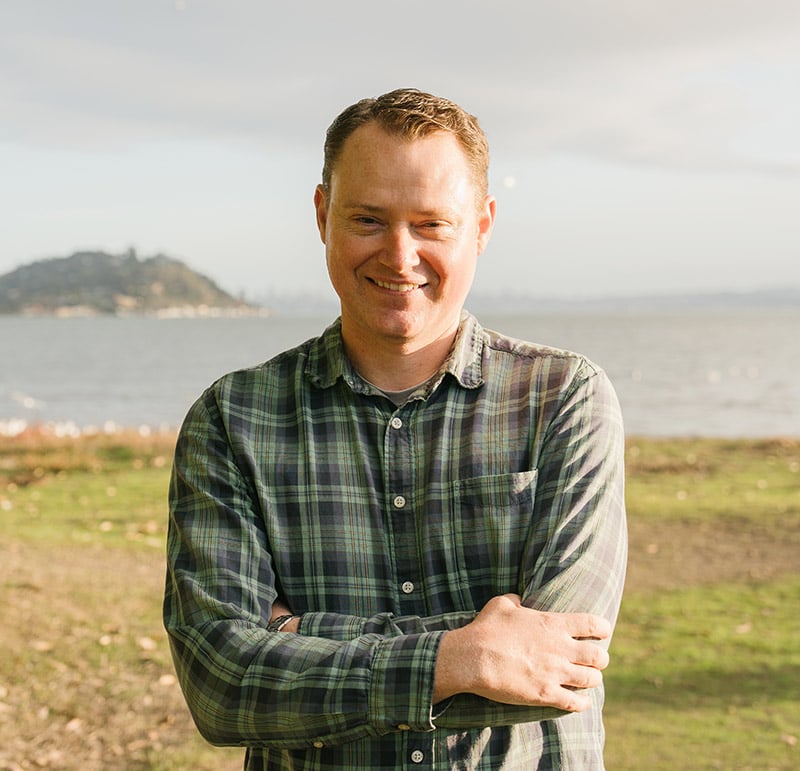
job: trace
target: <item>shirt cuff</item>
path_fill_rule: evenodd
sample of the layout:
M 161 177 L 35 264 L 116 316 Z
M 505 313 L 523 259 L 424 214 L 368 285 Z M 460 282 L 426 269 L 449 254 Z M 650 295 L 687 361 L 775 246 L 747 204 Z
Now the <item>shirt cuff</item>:
M 435 666 L 439 648 L 444 632 L 432 632 L 420 634 L 402 636 L 383 640 L 377 645 L 372 663 L 369 697 L 370 720 L 380 732 L 399 730 L 430 731 L 435 729 L 432 713 L 432 706 Z
M 371 634 L 380 635 L 386 637 L 395 637 L 405 633 L 395 622 L 395 617 L 390 613 L 381 613 L 366 619 L 357 616 L 327 612 L 309 612 L 302 615 L 298 633 L 308 636 L 314 636 L 339 641 L 349 641 L 361 636 Z M 419 633 L 426 630 L 418 629 Z
M 364 619 L 358 616 L 324 612 L 307 612 L 302 614 L 298 628 L 298 634 L 310 637 L 319 637 L 336 641 L 347 641 L 352 640 L 364 634 Z

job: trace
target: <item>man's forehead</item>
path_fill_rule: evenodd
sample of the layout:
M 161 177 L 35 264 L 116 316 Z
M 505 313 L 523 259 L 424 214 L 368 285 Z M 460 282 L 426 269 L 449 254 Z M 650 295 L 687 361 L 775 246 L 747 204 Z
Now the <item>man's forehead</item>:
M 475 178 L 474 170 L 457 136 L 452 132 L 441 129 L 434 129 L 424 135 L 411 137 L 385 128 L 375 120 L 357 128 L 346 140 L 338 157 L 330 170 L 328 185 L 325 189 L 326 197 L 335 197 L 339 206 L 352 204 L 361 209 L 363 204 L 374 202 L 374 194 L 381 190 L 390 198 L 402 188 L 406 192 L 417 189 L 419 203 L 433 212 L 441 210 L 441 197 L 444 191 L 469 188 L 469 196 L 481 201 L 486 192 Z
M 392 177 L 411 172 L 423 180 L 429 180 L 442 173 L 443 168 L 449 167 L 451 174 L 460 164 L 469 175 L 469 162 L 456 137 L 450 132 L 437 130 L 420 137 L 408 137 L 385 129 L 374 123 L 360 127 L 346 140 L 340 154 L 331 170 L 331 182 L 336 178 L 357 181 L 358 177 L 374 175 L 387 175 Z

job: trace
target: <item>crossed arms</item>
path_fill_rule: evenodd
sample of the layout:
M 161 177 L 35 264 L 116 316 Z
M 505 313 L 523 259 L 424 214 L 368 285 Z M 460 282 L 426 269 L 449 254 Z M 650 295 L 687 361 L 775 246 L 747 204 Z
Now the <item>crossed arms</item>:
M 257 501 L 229 440 L 229 432 L 210 397 L 193 408 L 181 434 L 173 477 L 165 619 L 181 684 L 200 731 L 211 743 L 299 748 L 318 742 L 337 744 L 408 728 L 423 731 L 437 727 L 458 729 L 548 719 L 593 705 L 608 658 L 605 648 L 618 610 L 624 576 L 625 540 L 622 470 L 622 434 L 617 415 L 607 415 L 608 398 L 590 400 L 583 394 L 581 410 L 567 406 L 552 428 L 539 464 L 536 506 L 549 509 L 547 530 L 533 535 L 543 544 L 533 563 L 523 566 L 518 591 L 490 599 L 483 607 L 424 618 L 383 613 L 367 618 L 317 610 L 303 613 L 301 620 L 278 634 L 266 631 L 268 621 L 290 609 L 282 600 Z M 550 479 L 569 473 L 569 485 L 551 486 Z M 604 382 L 595 378 L 585 388 L 606 388 Z M 587 418 L 586 403 L 599 405 Z M 576 420 L 586 424 L 576 431 Z

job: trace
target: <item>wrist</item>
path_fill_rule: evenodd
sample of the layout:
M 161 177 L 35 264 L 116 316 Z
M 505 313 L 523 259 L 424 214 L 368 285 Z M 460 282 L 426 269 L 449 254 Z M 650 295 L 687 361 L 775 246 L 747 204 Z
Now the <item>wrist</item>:
M 468 626 L 462 628 L 448 631 L 443 635 L 438 651 L 434 679 L 434 704 L 459 693 L 476 692 L 475 678 L 476 654 L 475 647 L 470 638 Z
M 295 614 L 284 614 L 276 617 L 270 621 L 267 627 L 267 631 L 272 632 L 298 632 L 300 616 Z

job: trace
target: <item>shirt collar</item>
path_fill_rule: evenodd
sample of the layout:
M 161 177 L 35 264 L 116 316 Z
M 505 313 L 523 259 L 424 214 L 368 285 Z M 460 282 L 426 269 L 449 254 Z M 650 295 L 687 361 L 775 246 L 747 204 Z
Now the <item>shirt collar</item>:
M 312 341 L 309 347 L 305 373 L 314 385 L 320 388 L 330 388 L 341 377 L 355 392 L 372 393 L 373 389 L 360 378 L 345 355 L 341 334 L 341 319 L 337 318 L 318 338 Z M 459 328 L 450 353 L 443 363 L 438 376 L 431 381 L 432 390 L 440 383 L 445 374 L 450 374 L 462 387 L 470 389 L 478 387 L 483 383 L 482 372 L 482 357 L 485 337 L 484 330 L 472 314 L 463 310 Z

